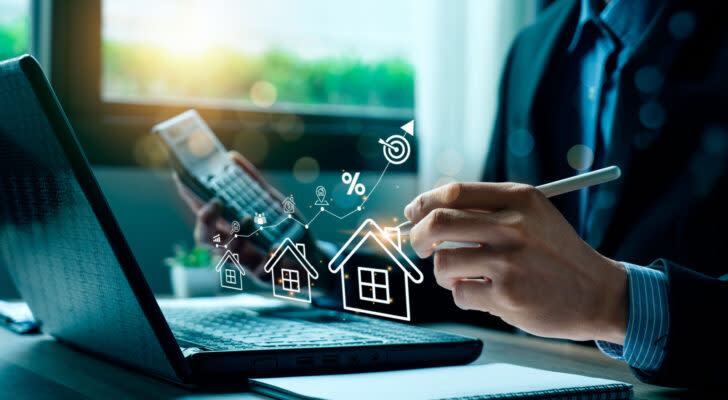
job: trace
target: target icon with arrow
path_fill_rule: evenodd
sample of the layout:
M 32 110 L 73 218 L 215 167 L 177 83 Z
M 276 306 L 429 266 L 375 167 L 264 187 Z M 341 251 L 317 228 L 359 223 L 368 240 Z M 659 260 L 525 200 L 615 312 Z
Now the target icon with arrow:
M 388 162 L 397 165 L 406 162 L 410 155 L 410 145 L 405 135 L 392 135 L 385 140 L 380 138 L 377 142 L 383 145 L 383 153 Z M 400 128 L 414 137 L 414 121 L 412 120 Z

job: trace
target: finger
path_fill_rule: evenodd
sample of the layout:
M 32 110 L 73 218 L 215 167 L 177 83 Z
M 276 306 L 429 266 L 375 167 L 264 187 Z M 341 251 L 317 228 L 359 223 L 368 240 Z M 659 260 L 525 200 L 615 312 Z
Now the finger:
M 200 209 L 204 204 L 196 194 L 195 194 L 183 183 L 181 181 L 176 173 L 174 173 L 173 176 L 178 192 L 189 208 L 196 212 L 196 211 Z
M 509 236 L 496 217 L 491 214 L 474 211 L 450 209 L 436 209 L 431 212 L 423 219 L 412 227 L 409 234 L 411 246 L 421 258 L 429 257 L 437 245 L 444 241 L 478 243 L 494 245 L 505 243 Z
M 228 153 L 229 157 L 255 179 L 262 182 L 262 177 L 256 167 L 247 159 L 243 155 L 236 151 L 229 151 Z
M 274 196 L 278 201 L 282 201 L 284 197 L 283 195 L 267 183 L 260 173 L 258 169 L 246 158 L 236 151 L 231 151 L 227 154 L 229 154 L 230 158 L 257 181 L 260 185 Z
M 207 243 L 208 238 L 218 233 L 222 233 L 218 231 L 217 224 L 221 216 L 222 204 L 218 199 L 213 199 L 198 210 L 196 214 L 196 222 L 194 232 L 195 239 L 199 244 Z M 227 232 L 224 232 L 225 236 L 229 236 Z
M 456 281 L 452 289 L 453 300 L 458 307 L 465 310 L 476 310 L 494 313 L 495 302 L 493 301 L 492 288 L 492 284 L 482 280 L 472 279 Z
M 454 283 L 460 280 L 470 278 L 481 278 L 489 280 L 492 278 L 498 278 L 504 266 L 503 253 L 499 252 L 488 246 L 482 246 L 474 248 L 461 247 L 463 248 L 443 249 L 439 250 L 435 253 L 434 264 L 434 273 L 437 283 L 444 288 L 452 290 Z
M 537 190 L 531 186 L 512 183 L 491 183 L 487 182 L 481 183 L 455 183 L 443 186 L 421 194 L 405 207 L 405 216 L 411 221 L 416 223 L 426 216 L 433 210 L 439 208 L 469 209 L 485 211 L 497 211 L 508 207 L 518 201 L 520 197 Z

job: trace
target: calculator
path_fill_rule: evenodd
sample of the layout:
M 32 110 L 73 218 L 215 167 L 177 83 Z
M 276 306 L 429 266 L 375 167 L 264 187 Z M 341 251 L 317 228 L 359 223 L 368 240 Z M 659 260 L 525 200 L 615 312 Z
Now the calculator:
M 241 236 L 251 236 L 247 239 L 265 253 L 285 238 L 289 238 L 295 243 L 305 235 L 304 229 L 290 218 L 291 209 L 289 203 L 282 204 L 266 190 L 251 176 L 230 158 L 227 151 L 206 123 L 195 110 L 188 110 L 168 120 L 153 126 L 152 131 L 166 151 L 171 166 L 182 182 L 204 202 L 216 197 L 223 202 L 222 216 L 229 222 L 238 221 L 248 218 L 255 223 L 252 232 L 237 232 Z

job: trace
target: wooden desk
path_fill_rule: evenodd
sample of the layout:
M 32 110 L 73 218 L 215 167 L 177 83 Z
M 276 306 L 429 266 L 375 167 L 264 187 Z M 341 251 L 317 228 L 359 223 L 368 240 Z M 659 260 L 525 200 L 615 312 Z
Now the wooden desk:
M 210 399 L 214 398 L 259 399 L 263 397 L 250 393 L 201 394 L 91 357 L 62 345 L 45 335 L 27 336 L 16 335 L 4 329 L 0 329 L 0 386 L 3 392 L 14 398 L 158 398 Z M 480 338 L 484 341 L 485 350 L 476 363 L 505 362 L 551 370 L 609 378 L 634 384 L 635 399 L 645 399 L 706 398 L 706 394 L 699 394 L 647 385 L 638 382 L 624 364 L 604 356 L 596 349 L 569 343 L 516 335 L 461 325 L 442 324 L 431 326 L 438 329 Z

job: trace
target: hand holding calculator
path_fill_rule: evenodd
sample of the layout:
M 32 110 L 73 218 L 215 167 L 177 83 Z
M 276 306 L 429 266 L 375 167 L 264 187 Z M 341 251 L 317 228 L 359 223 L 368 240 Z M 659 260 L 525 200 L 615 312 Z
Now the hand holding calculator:
M 305 230 L 298 223 L 286 221 L 279 222 L 288 218 L 288 214 L 281 205 L 282 196 L 262 180 L 250 163 L 238 154 L 231 157 L 208 126 L 195 110 L 189 110 L 155 126 L 152 130 L 159 138 L 168 155 L 169 160 L 180 181 L 189 192 L 199 201 L 199 206 L 213 199 L 219 199 L 222 204 L 221 216 L 229 223 L 236 221 L 243 221 L 241 230 L 238 235 L 264 253 L 287 237 L 295 242 L 301 240 L 305 234 Z M 266 216 L 267 225 L 257 226 L 253 223 L 254 216 L 262 214 Z

